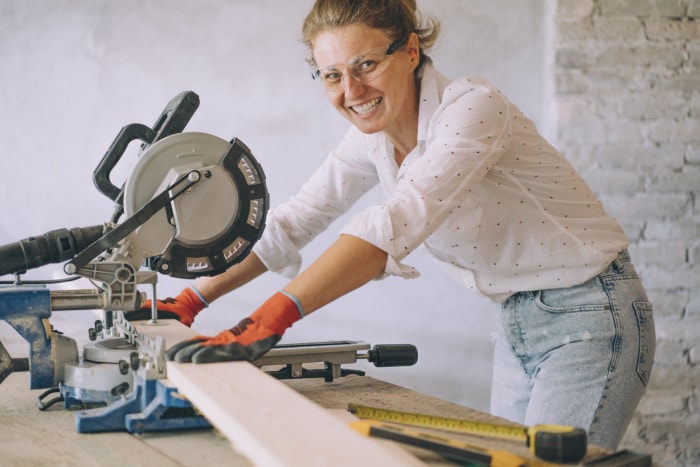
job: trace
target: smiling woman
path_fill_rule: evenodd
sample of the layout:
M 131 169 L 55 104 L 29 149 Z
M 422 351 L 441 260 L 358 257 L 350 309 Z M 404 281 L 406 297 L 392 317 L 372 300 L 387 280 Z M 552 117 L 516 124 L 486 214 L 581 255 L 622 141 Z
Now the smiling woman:
M 97 192 L 91 180 L 93 171 L 122 125 L 135 122 L 152 124 L 152 118 L 174 94 L 190 88 L 201 96 L 202 104 L 188 128 L 229 138 L 235 136 L 245 141 L 263 165 L 274 205 L 291 196 L 347 129 L 347 123 L 324 101 L 322 87 L 309 77 L 308 51 L 299 39 L 300 27 L 314 0 L 251 2 L 247 0 L 155 0 L 147 2 L 116 2 L 109 0 L 75 0 L 70 2 L 7 0 L 0 2 L 0 83 L 0 139 L 3 143 L 0 173 L 7 174 L 0 185 L 0 194 L 5 200 L 21 198 L 22 202 L 3 203 L 0 244 L 7 244 L 37 233 L 59 228 L 100 224 L 111 216 L 114 203 Z M 407 281 L 381 281 L 335 301 L 328 311 L 286 332 L 285 341 L 359 338 L 373 343 L 389 339 L 414 343 L 421 349 L 421 362 L 410 369 L 368 369 L 369 374 L 476 408 L 487 409 L 492 348 L 488 336 L 492 326 L 491 303 L 450 283 L 431 260 L 419 252 L 410 261 L 424 273 L 420 291 Z M 429 0 L 422 3 L 446 24 L 441 41 L 457 31 L 450 24 L 474 24 L 459 34 L 478 47 L 468 50 L 435 48 L 433 57 L 448 68 L 470 62 L 488 76 L 494 76 L 531 112 L 539 110 L 536 88 L 541 72 L 536 54 L 541 53 L 536 0 L 524 0 L 513 5 L 511 0 Z M 282 276 L 269 274 L 224 297 L 198 315 L 194 327 L 205 334 L 221 330 L 241 318 L 268 293 L 285 283 Z M 446 324 L 438 340 L 416 320 L 406 320 L 406 310 L 431 308 L 433 316 Z M 330 228 L 302 251 L 305 258 L 315 258 L 338 233 Z M 175 294 L 183 287 L 182 280 L 160 277 L 158 287 L 163 296 Z M 136 150 L 126 153 L 124 166 L 114 168 L 114 181 L 122 181 L 133 166 Z M 377 188 L 362 198 L 338 223 L 381 195 Z M 499 44 L 503 60 L 487 61 L 483 55 L 490 50 L 483 41 Z M 30 270 L 24 279 L 53 277 L 54 270 Z M 455 351 L 455 342 L 461 357 L 458 370 L 445 356 Z M 523 42 L 536 45 L 514 53 L 514 46 Z M 470 321 L 471 316 L 489 316 L 485 320 Z M 488 27 L 497 19 L 503 28 Z
M 365 284 L 386 276 L 417 278 L 418 272 L 403 261 L 420 246 L 461 285 L 501 305 L 494 368 L 492 409 L 495 414 L 527 425 L 554 424 L 585 428 L 593 444 L 615 450 L 645 389 L 654 355 L 653 311 L 627 251 L 628 240 L 615 219 L 607 215 L 600 201 L 567 160 L 539 134 L 533 122 L 492 83 L 469 75 L 450 80 L 439 71 L 425 52 L 439 31 L 433 19 L 422 25 L 415 1 L 317 0 L 303 25 L 303 41 L 310 49 L 315 76 L 325 85 L 327 101 L 351 124 L 345 135 L 296 194 L 269 214 L 267 229 L 248 257 L 218 276 L 200 279 L 179 297 L 157 307 L 189 319 L 213 301 L 271 269 L 292 279 L 236 326 L 211 337 L 202 336 L 178 343 L 166 353 L 171 361 L 201 363 L 258 358 L 270 349 L 295 322 Z M 341 229 L 338 238 L 308 267 L 301 272 L 301 249 L 378 184 L 383 190 L 385 199 L 360 211 Z M 441 325 L 430 319 L 428 327 Z

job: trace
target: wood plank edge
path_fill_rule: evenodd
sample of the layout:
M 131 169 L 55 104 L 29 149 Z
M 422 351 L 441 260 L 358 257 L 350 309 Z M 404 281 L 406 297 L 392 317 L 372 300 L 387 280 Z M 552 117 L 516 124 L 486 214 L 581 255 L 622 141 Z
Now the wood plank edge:
M 425 466 L 423 462 L 404 450 L 398 450 L 358 434 L 331 413 L 247 362 L 233 362 L 202 364 L 183 364 L 168 362 L 168 379 L 175 384 L 179 392 L 189 399 L 223 435 L 227 437 L 237 451 L 244 455 L 256 465 L 265 466 L 344 466 L 383 467 L 391 465 L 414 466 Z

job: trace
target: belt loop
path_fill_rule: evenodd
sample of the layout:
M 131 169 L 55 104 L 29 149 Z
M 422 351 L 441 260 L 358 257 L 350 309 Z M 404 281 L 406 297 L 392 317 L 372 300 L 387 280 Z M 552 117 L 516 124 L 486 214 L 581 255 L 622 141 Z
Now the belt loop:
M 623 262 L 618 259 L 620 258 L 616 258 L 613 262 L 612 264 L 615 269 L 618 273 L 623 273 L 624 271 L 624 266 Z
M 523 300 L 527 300 L 529 301 L 534 300 L 536 292 L 538 291 L 522 291 L 524 292 L 519 292 L 520 295 Z

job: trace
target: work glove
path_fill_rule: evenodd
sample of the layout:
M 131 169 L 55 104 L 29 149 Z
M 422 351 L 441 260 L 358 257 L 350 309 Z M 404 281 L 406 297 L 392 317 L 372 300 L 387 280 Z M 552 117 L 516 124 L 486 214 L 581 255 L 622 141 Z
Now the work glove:
M 206 363 L 224 361 L 237 361 L 242 360 L 253 361 L 259 358 L 274 346 L 281 338 L 284 332 L 295 322 L 303 317 L 303 311 L 299 302 L 294 296 L 282 291 L 273 295 L 248 317 L 239 322 L 235 327 L 221 332 L 214 337 L 197 336 L 191 339 L 178 343 L 167 351 L 165 355 L 168 360 L 180 362 Z
M 195 317 L 198 313 L 209 305 L 199 291 L 192 285 L 182 290 L 181 293 L 174 298 L 167 298 L 157 301 L 158 318 L 169 319 L 175 319 L 189 327 L 192 325 Z M 152 301 L 148 299 L 139 310 L 125 312 L 124 315 L 127 320 L 146 320 L 151 318 L 151 305 Z

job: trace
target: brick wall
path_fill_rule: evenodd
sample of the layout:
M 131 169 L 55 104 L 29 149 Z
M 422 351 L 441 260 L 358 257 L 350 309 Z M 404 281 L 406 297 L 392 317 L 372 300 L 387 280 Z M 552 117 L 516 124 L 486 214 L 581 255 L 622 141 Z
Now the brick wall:
M 700 0 L 552 0 L 549 9 L 552 16 L 550 115 L 549 134 L 601 197 L 610 213 L 619 219 L 631 241 L 630 251 L 654 304 L 657 333 L 657 350 L 652 380 L 621 446 L 650 453 L 661 465 L 700 465 L 700 244 Z

